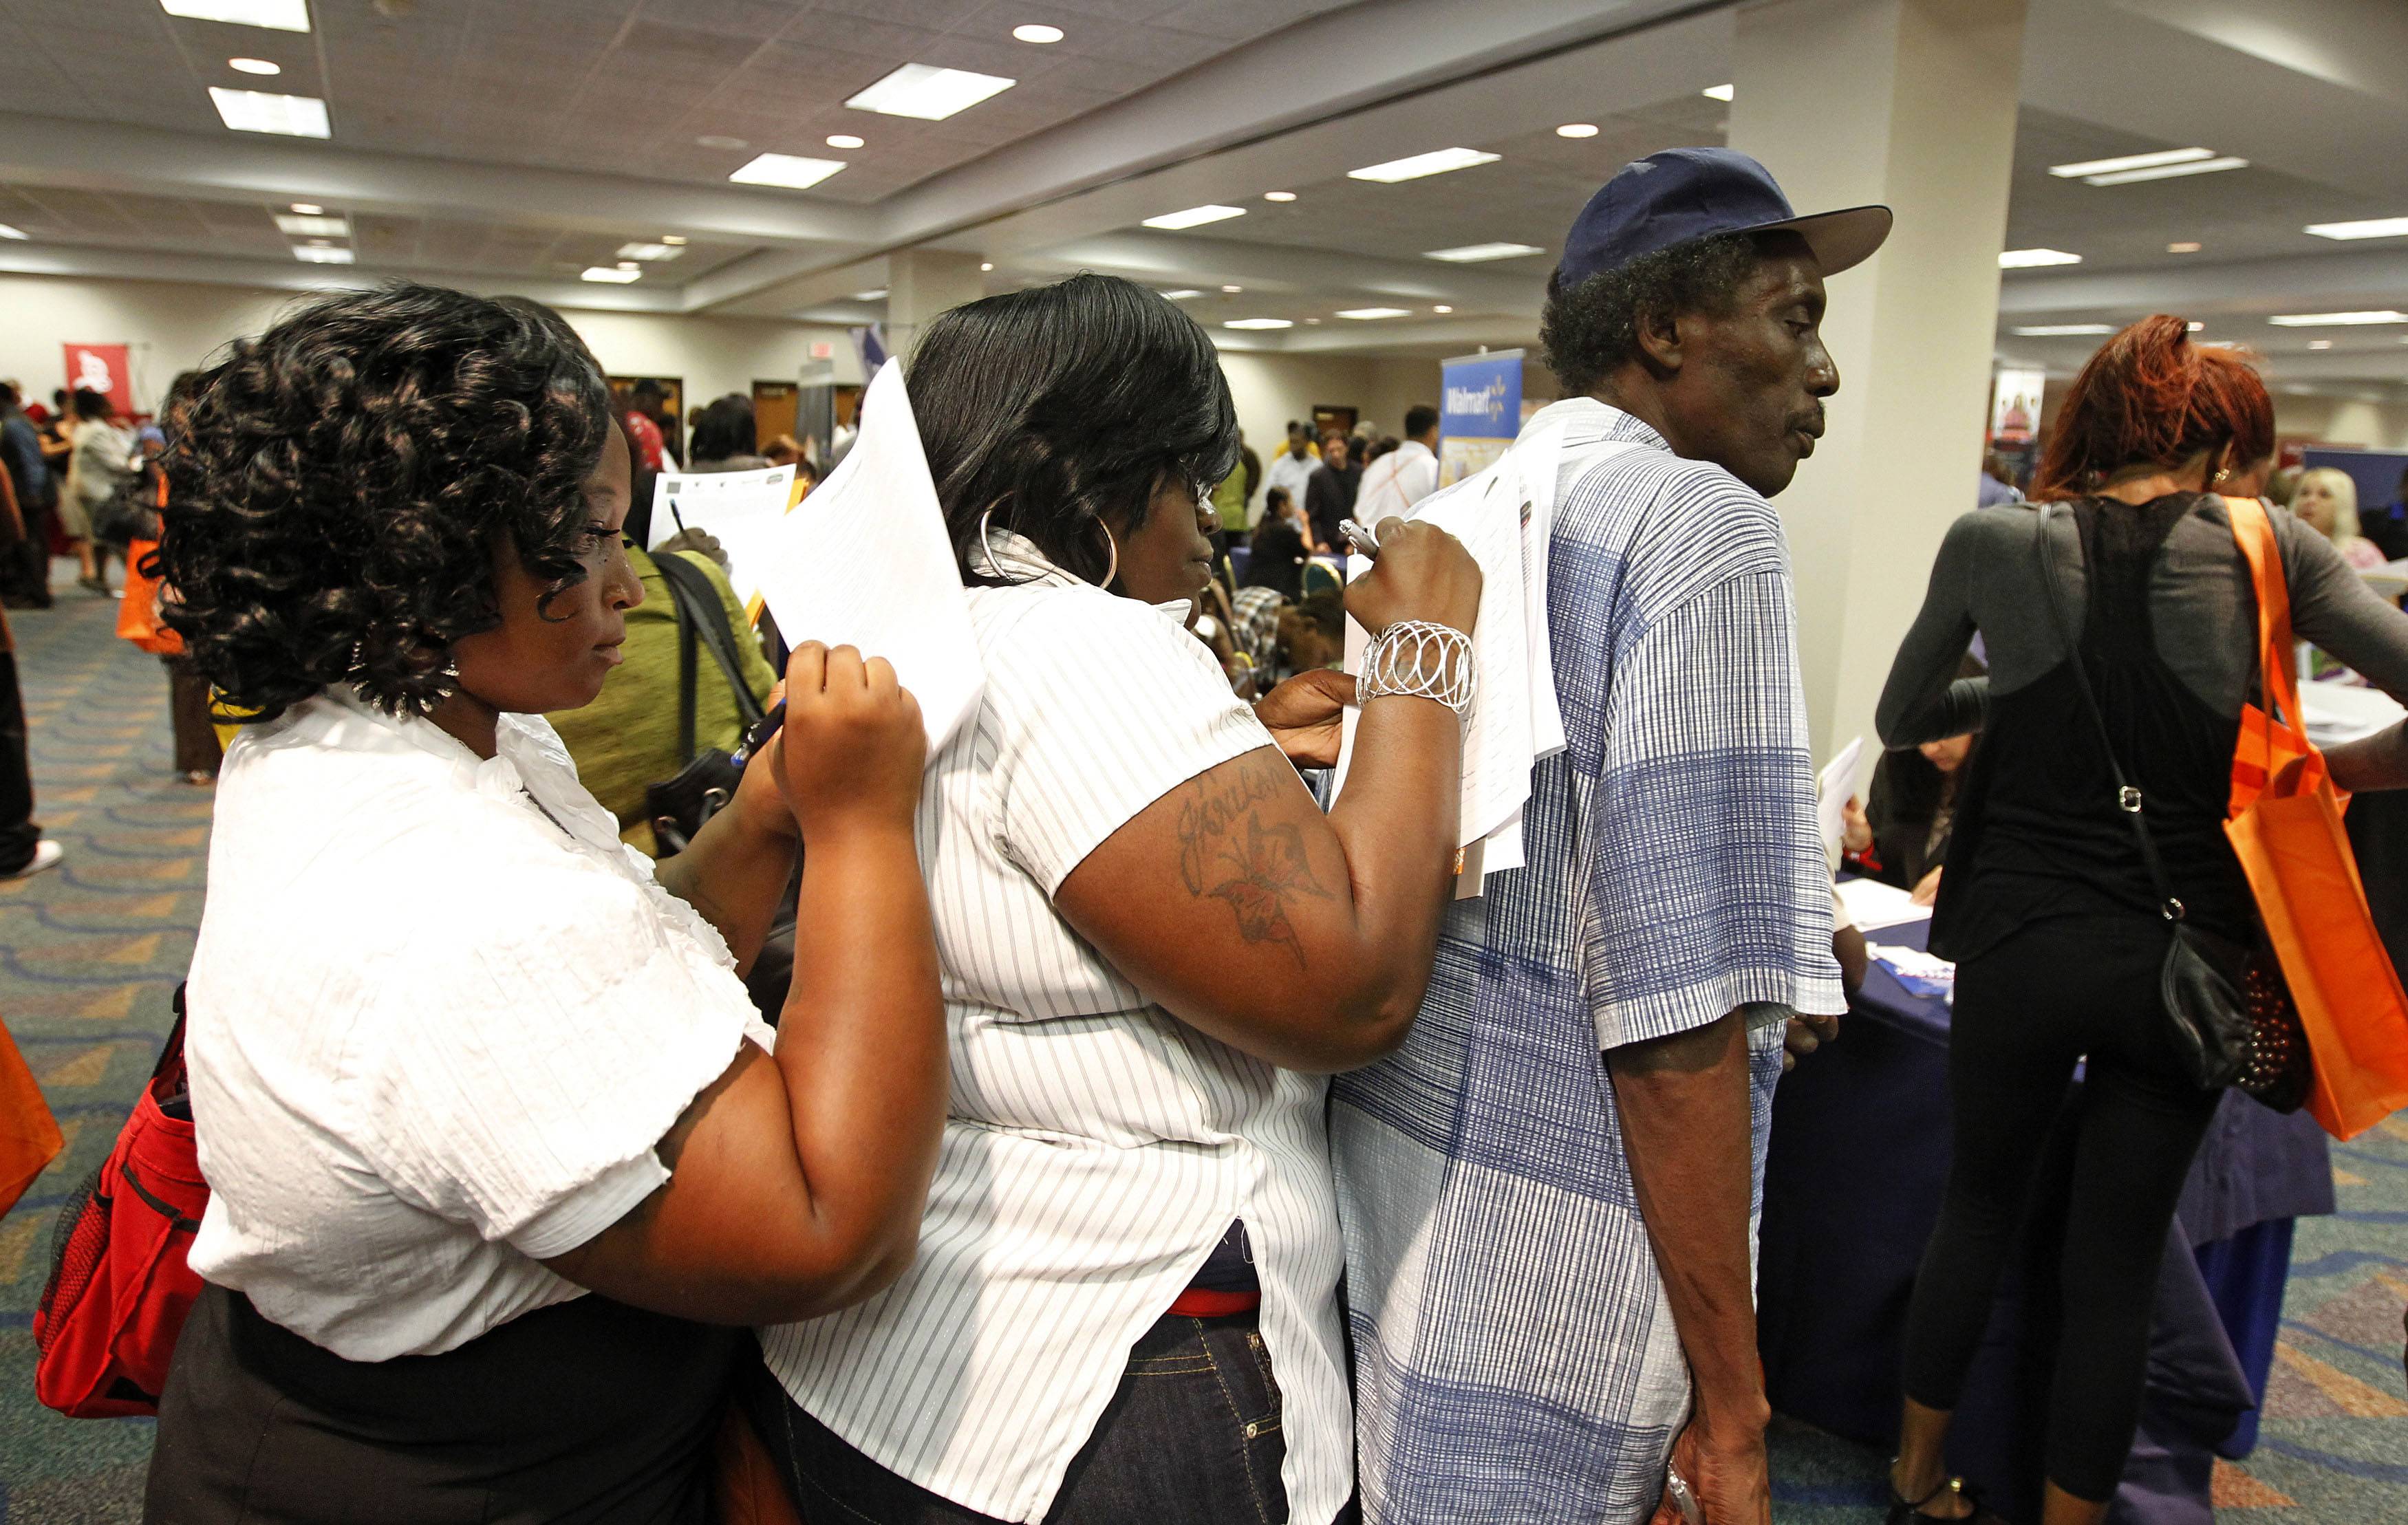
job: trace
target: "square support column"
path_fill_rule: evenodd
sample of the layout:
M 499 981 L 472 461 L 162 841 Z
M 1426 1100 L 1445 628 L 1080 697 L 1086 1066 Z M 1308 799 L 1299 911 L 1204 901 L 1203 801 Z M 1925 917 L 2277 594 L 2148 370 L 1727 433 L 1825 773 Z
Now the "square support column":
M 1840 368 L 1841 390 L 1828 403 L 1828 432 L 1777 504 L 1794 553 L 1806 700 L 1818 755 L 1825 758 L 1858 733 L 1871 738 L 1874 707 L 1899 640 L 1919 607 L 1932 558 L 1949 523 L 1974 506 L 1993 357 L 2025 22 L 2025 0 L 1765 0 L 1737 18 L 1729 145 L 1764 162 L 1802 213 L 1879 202 L 1896 210 L 1896 230 L 1880 253 L 1831 280 L 1824 337 Z
M 910 249 L 888 256 L 887 318 L 884 326 L 888 353 L 904 358 L 907 363 L 925 323 L 943 311 L 982 298 L 985 293 L 981 254 L 935 249 Z

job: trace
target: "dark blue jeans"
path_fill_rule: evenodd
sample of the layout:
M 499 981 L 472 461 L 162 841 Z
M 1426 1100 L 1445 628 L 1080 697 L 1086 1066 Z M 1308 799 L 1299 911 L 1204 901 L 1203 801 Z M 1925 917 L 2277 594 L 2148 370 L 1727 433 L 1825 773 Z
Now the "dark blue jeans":
M 1280 1394 L 1253 1314 L 1206 1319 L 1166 1316 L 1137 1342 L 1118 1389 L 1087 1443 L 1072 1461 L 1044 1525 L 1282 1525 L 1289 1517 L 1281 1471 L 1284 1451 Z M 766 1367 L 757 1365 L 742 1381 L 740 1399 L 756 1431 L 784 1474 L 807 1525 L 996 1525 L 996 1521 L 938 1496 L 879 1465 L 796 1405 Z

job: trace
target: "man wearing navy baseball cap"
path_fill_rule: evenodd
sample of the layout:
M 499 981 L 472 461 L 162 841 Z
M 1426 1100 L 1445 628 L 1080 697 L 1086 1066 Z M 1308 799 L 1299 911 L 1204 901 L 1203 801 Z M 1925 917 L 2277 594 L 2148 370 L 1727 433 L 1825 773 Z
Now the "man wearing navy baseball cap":
M 1754 1204 L 1785 1035 L 1801 1053 L 1832 1033 L 1844 1004 L 1802 696 L 1786 543 L 1770 504 L 1813 449 L 1840 376 L 1818 334 L 1827 276 L 1868 258 L 1891 226 L 1879 206 L 1799 217 L 1761 164 L 1725 149 L 1675 149 L 1629 164 L 1594 195 L 1570 229 L 1542 311 L 1541 340 L 1565 398 L 1532 416 L 1503 461 L 1448 492 L 1492 492 L 1549 534 L 1543 582 L 1550 662 L 1567 745 L 1537 764 L 1522 823 L 1526 862 L 1452 911 L 1418 1022 L 1395 1056 L 1335 1080 L 1332 1119 L 1356 1362 L 1360 1490 L 1366 1525 L 1435 1525 L 1468 1520 L 1767 1524 L 1770 1511 L 1753 1299 Z

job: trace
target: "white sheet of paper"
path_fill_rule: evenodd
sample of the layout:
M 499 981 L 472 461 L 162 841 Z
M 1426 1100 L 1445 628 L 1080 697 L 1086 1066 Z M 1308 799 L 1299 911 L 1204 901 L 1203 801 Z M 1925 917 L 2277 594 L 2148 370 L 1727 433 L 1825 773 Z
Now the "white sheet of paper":
M 1929 906 L 1914 905 L 1910 892 L 1875 879 L 1860 877 L 1838 882 L 1834 888 L 1856 927 L 1868 934 L 1879 929 L 1928 919 L 1932 913 Z
M 1856 793 L 1857 770 L 1863 751 L 1863 736 L 1854 737 L 1817 777 L 1817 821 L 1828 863 L 1835 865 L 1840 862 L 1845 827 L 1844 804 Z
M 899 366 L 890 362 L 880 370 L 863 397 L 858 435 L 842 463 L 792 512 L 782 515 L 771 534 L 761 589 L 789 646 L 815 640 L 885 658 L 921 706 L 931 760 L 973 712 L 983 687 L 983 663 L 971 629 L 966 594 Z
M 1525 614 L 1524 555 L 1518 497 L 1510 490 L 1492 493 L 1499 473 L 1484 481 L 1479 476 L 1423 501 L 1412 517 L 1453 533 L 1482 568 L 1484 581 L 1472 648 L 1477 687 L 1464 738 L 1459 846 L 1490 835 L 1518 812 L 1528 796 L 1534 754 L 1527 654 L 1528 626 Z
M 759 591 L 763 570 L 770 552 L 769 536 L 784 516 L 793 494 L 795 467 L 788 465 L 753 471 L 695 474 L 664 472 L 656 478 L 649 550 L 685 529 L 705 531 L 717 538 L 726 552 L 729 578 L 739 599 L 749 609 Z
M 2300 685 L 2302 720 L 2313 742 L 2323 748 L 2372 734 L 2401 721 L 2407 713 L 2399 703 L 2377 689 L 2330 682 L 2305 682 Z

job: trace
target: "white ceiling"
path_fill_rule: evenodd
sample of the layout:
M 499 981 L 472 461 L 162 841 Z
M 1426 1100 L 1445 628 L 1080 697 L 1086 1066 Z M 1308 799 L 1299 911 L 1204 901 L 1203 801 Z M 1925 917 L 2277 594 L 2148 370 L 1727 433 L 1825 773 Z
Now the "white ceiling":
M 0 245 L 0 268 L 304 288 L 398 272 L 585 306 L 867 321 L 881 310 L 848 294 L 884 285 L 885 255 L 922 244 L 982 252 L 999 288 L 1092 267 L 1206 293 L 1190 304 L 1232 347 L 1426 354 L 1528 340 L 1560 233 L 1593 188 L 1627 159 L 1673 144 L 1720 142 L 1726 108 L 1698 92 L 1728 78 L 1730 10 L 1709 0 L 313 0 L 307 36 L 166 18 L 155 0 L 0 0 L 0 220 L 34 236 Z M 2408 2 L 2389 0 L 2031 0 L 2008 243 L 2081 252 L 2078 268 L 2007 274 L 2000 325 L 2003 356 L 2070 370 L 2096 341 L 2015 337 L 2014 326 L 2127 320 L 2170 306 L 2266 352 L 2279 382 L 2372 394 L 2408 379 L 2408 329 L 2303 332 L 2267 325 L 2272 312 L 2408 305 L 2408 239 L 2341 244 L 2303 235 L 2307 222 L 2408 214 Z M 905 61 L 1006 74 L 1019 85 L 941 123 L 853 111 L 841 101 Z M 335 127 L 329 143 L 228 133 L 208 104 L 209 84 L 322 94 Z M 2047 175 L 2049 164 L 2197 144 L 2253 161 L 2235 172 L 2101 189 Z M 269 218 L 297 199 L 351 218 L 356 266 L 301 265 Z M 846 159 L 849 167 L 806 193 L 730 186 L 727 173 L 760 150 Z M 1501 154 L 1499 163 L 1395 186 L 1349 180 L 1349 167 L 1456 144 Z M 576 272 L 669 233 L 691 242 L 628 287 L 579 283 Z M 1208 201 L 1246 207 L 1245 217 L 1175 235 L 1140 229 L 1142 218 Z M 1428 261 L 1427 249 L 1495 239 L 1540 245 L 1541 254 L 1474 266 Z M 1289 318 L 1297 327 L 1265 335 L 1218 329 L 1230 317 Z M 1412 308 L 1412 317 L 1365 324 L 1334 314 L 1371 305 Z M 230 72 L 234 55 L 279 62 L 273 81 Z M 1058 45 L 1012 41 L 1025 22 L 1060 26 Z M 1598 123 L 1595 138 L 1556 137 L 1562 121 Z M 839 131 L 867 139 L 856 151 L 824 146 Z

